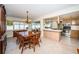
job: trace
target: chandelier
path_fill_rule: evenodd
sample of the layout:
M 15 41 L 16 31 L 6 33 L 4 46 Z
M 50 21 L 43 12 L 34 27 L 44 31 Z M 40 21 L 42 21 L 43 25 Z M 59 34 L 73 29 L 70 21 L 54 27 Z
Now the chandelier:
M 26 11 L 27 15 L 25 22 L 26 23 L 31 23 L 31 20 L 28 15 L 28 13 L 30 12 Z

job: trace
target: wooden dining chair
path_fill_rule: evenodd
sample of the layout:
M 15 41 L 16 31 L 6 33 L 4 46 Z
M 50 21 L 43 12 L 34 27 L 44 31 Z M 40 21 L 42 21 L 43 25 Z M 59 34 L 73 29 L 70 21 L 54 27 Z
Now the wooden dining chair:
M 36 34 L 37 46 L 38 44 L 40 48 L 40 33 L 38 31 Z
M 35 53 L 35 36 L 33 35 L 30 35 L 29 37 L 30 41 L 29 45 L 30 43 L 30 48 L 33 48 Z
M 36 32 L 37 36 L 37 38 L 39 41 L 40 43 L 41 41 L 41 32 Z
M 26 38 L 24 38 L 20 35 L 18 35 L 19 43 L 19 49 L 21 49 L 21 53 L 23 53 L 24 48 L 29 48 L 29 42 L 28 38 L 24 39 Z M 28 47 L 26 47 L 27 45 Z
M 41 37 L 41 32 L 39 32 L 38 37 L 40 42 L 42 42 Z
M 33 49 L 34 53 L 35 51 L 35 46 L 38 45 L 40 46 L 39 41 L 37 35 L 38 34 L 34 34 L 29 37 L 30 39 L 30 45 Z

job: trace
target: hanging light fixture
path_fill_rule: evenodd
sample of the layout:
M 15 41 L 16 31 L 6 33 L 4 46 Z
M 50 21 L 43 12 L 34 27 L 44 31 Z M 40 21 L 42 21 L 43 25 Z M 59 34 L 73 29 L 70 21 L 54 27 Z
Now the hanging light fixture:
M 28 15 L 28 13 L 30 12 L 26 11 L 27 15 L 27 17 L 25 22 L 27 23 L 31 23 L 31 20 Z

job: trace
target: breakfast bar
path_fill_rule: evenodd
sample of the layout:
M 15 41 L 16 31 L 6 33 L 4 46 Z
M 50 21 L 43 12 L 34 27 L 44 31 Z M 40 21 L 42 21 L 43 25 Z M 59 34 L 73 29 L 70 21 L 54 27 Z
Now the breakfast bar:
M 61 38 L 61 34 L 62 30 L 58 30 L 50 29 L 45 29 L 43 30 L 44 32 L 44 37 L 50 39 L 57 41 L 59 41 Z

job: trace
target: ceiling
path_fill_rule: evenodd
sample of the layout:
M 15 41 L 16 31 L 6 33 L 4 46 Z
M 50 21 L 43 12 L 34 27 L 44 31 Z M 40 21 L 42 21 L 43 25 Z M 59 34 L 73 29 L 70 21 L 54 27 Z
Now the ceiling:
M 45 15 L 48 14 L 56 12 L 59 10 L 60 10 L 71 7 L 76 6 L 76 4 L 5 4 L 5 7 L 7 12 L 7 16 L 9 16 L 21 18 L 26 18 L 27 14 L 26 13 L 27 9 L 29 12 L 29 17 L 33 18 L 31 19 L 36 19 Z

